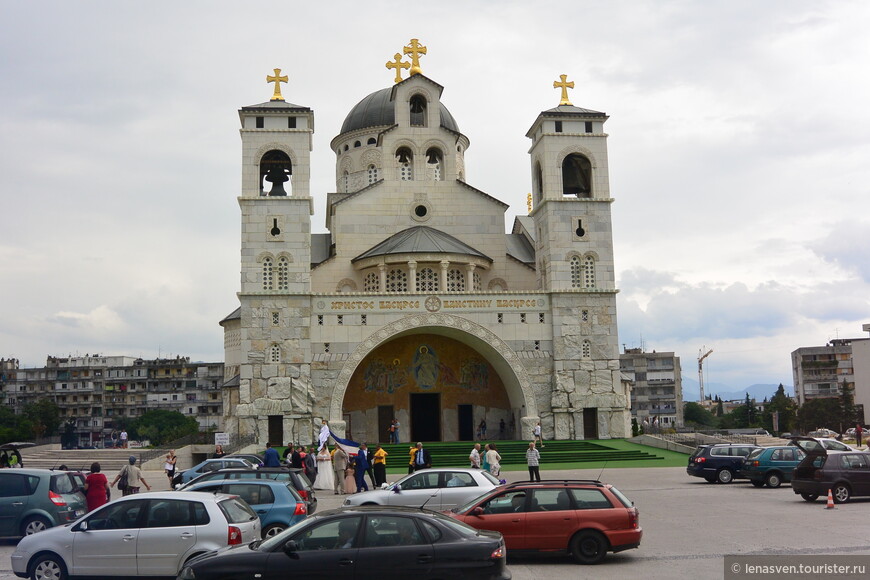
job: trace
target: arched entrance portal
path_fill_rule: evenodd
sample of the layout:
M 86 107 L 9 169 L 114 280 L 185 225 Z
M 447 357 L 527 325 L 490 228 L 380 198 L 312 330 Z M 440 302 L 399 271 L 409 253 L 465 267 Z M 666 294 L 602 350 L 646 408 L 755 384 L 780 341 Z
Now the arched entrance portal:
M 496 335 L 480 325 L 456 316 L 440 314 L 410 316 L 385 327 L 361 343 L 351 355 L 337 378 L 331 409 L 331 421 L 346 423 L 346 434 L 353 439 L 370 442 L 388 441 L 387 427 L 394 416 L 401 423 L 400 440 L 474 440 L 481 419 L 487 420 L 487 439 L 498 439 L 502 434 L 499 428 L 501 420 L 505 422 L 504 438 L 525 438 L 526 423 L 538 414 L 525 371 L 514 351 Z

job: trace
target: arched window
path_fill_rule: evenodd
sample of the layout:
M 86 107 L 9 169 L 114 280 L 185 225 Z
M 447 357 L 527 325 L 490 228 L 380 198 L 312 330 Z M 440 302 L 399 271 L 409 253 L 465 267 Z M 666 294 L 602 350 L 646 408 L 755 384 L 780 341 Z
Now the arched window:
M 277 268 L 277 290 L 289 290 L 289 261 L 287 257 L 283 256 L 278 259 Z
M 368 166 L 367 170 L 368 174 L 368 183 L 371 184 L 375 183 L 378 179 L 378 170 L 376 166 L 372 164 Z
M 583 359 L 591 359 L 591 342 L 588 340 L 583 340 L 581 348 L 581 355 Z
M 447 272 L 447 292 L 456 292 L 465 291 L 465 277 L 462 271 L 456 269 L 452 269 Z
M 416 288 L 417 292 L 435 292 L 439 291 L 439 277 L 437 272 L 431 268 L 426 267 L 418 271 L 416 275 Z
M 583 258 L 583 288 L 595 288 L 596 284 L 595 267 L 595 260 L 593 256 L 588 255 Z
M 409 181 L 413 180 L 413 153 L 406 147 L 401 147 L 396 154 L 396 160 L 398 165 L 400 181 Z
M 342 187 L 344 192 L 348 193 L 350 189 L 349 171 L 344 171 L 342 178 Z
M 380 290 L 379 285 L 379 275 L 375 272 L 370 272 L 365 276 L 364 283 L 364 292 L 377 292 Z
M 370 137 L 367 141 L 367 145 L 375 145 L 377 142 L 375 138 L 374 137 Z
M 410 110 L 410 126 L 426 126 L 426 115 L 427 103 L 425 98 L 421 95 L 414 95 L 410 100 L 409 108 Z
M 273 363 L 281 363 L 281 347 L 277 344 L 270 345 L 269 361 Z
M 443 154 L 437 147 L 432 147 L 426 152 L 427 168 L 427 180 L 440 181 L 442 180 Z
M 407 273 L 399 269 L 392 269 L 387 274 L 386 291 L 393 293 L 403 293 L 408 291 Z
M 270 150 L 264 154 L 260 161 L 260 189 L 261 195 L 276 196 L 284 196 L 288 195 L 286 190 L 284 184 L 290 181 L 292 173 L 292 164 L 288 155 L 282 151 L 278 150 Z
M 567 156 L 564 160 L 562 164 L 563 195 L 568 196 L 574 196 L 582 198 L 592 198 L 592 170 L 590 161 L 584 156 L 579 154 L 574 153 Z
M 263 290 L 273 290 L 273 261 L 271 257 L 265 257 L 262 262 L 262 286 Z
M 355 141 L 354 146 L 354 148 L 357 148 L 361 146 L 361 142 L 359 141 Z
M 543 175 L 542 168 L 539 162 L 536 162 L 535 167 L 533 182 L 533 188 L 535 195 L 535 202 L 540 201 L 542 197 L 543 185 Z
M 572 288 L 579 288 L 583 287 L 582 266 L 580 257 L 575 255 L 570 258 L 570 266 L 571 284 Z

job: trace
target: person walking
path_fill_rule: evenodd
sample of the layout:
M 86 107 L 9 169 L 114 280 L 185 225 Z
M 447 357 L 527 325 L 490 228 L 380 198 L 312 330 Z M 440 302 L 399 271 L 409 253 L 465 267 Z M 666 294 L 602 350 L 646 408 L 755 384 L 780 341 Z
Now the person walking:
M 171 490 L 173 479 L 175 475 L 175 467 L 177 462 L 177 458 L 174 452 L 174 450 L 170 450 L 166 457 L 164 465 L 164 469 L 169 481 Z
M 386 458 L 388 454 L 382 447 L 381 445 L 377 445 L 376 449 L 373 455 L 373 468 L 375 480 L 375 487 L 379 488 L 386 483 Z
M 539 421 L 533 429 L 534 439 L 535 442 L 540 442 L 540 446 L 543 448 L 545 446 L 543 442 L 542 435 L 542 427 Z
M 122 429 L 121 433 L 120 434 L 120 444 L 122 449 L 126 449 L 127 448 L 128 440 L 128 434 L 126 430 L 127 429 Z
M 497 446 L 494 444 L 489 444 L 490 449 L 486 453 L 486 458 L 489 465 L 489 471 L 493 476 L 498 477 L 500 474 L 500 463 L 501 457 L 497 450 Z
M 345 492 L 349 494 L 353 494 L 357 492 L 356 479 L 356 466 L 354 458 L 349 457 L 347 468 L 345 469 L 344 482 Z
M 478 426 L 478 439 L 485 439 L 486 437 L 487 426 L 485 418 L 480 420 L 480 422 Z
M 332 463 L 332 457 L 327 446 L 325 446 L 316 454 L 317 466 L 317 475 L 313 485 L 315 489 L 327 490 L 336 488 L 334 471 Z
M 348 456 L 344 449 L 339 446 L 336 446 L 332 454 L 332 466 L 334 473 L 335 482 L 334 483 L 334 491 L 336 495 L 346 493 L 345 484 L 346 470 L 348 466 Z
M 861 447 L 862 443 L 863 428 L 862 427 L 860 423 L 856 423 L 855 433 L 856 439 L 856 447 Z
M 303 460 L 303 469 L 310 482 L 315 482 L 317 476 L 318 470 L 316 455 L 314 447 L 309 447 Z
M 277 450 L 273 448 L 271 442 L 266 442 L 266 449 L 263 455 L 264 461 L 264 467 L 280 467 L 280 459 Z
M 363 443 L 360 447 L 356 457 L 354 468 L 355 471 L 356 487 L 357 492 L 369 491 L 368 485 L 365 481 L 365 475 L 370 466 L 368 460 L 367 444 Z
M 110 495 L 110 488 L 107 477 L 101 473 L 101 468 L 99 462 L 93 462 L 90 468 L 90 474 L 86 477 L 84 487 L 88 511 L 92 511 L 97 508 L 107 503 Z
M 481 469 L 480 443 L 476 443 L 472 449 L 470 455 L 469 454 L 470 467 L 474 469 Z
M 540 458 L 540 452 L 536 449 L 534 440 L 529 443 L 529 447 L 526 451 L 526 456 L 530 479 L 530 481 L 541 481 L 541 477 L 539 472 Z
M 481 468 L 485 471 L 489 471 L 488 455 L 487 455 L 490 449 L 490 445 L 485 443 L 484 448 L 482 455 L 482 461 Z
M 143 479 L 141 469 L 135 465 L 136 457 L 131 455 L 129 458 L 129 464 L 123 467 L 116 476 L 112 482 L 110 487 L 114 487 L 122 476 L 126 473 L 127 485 L 122 491 L 123 496 L 126 496 L 139 493 L 140 488 L 143 483 L 147 490 L 151 490 L 150 485 Z
M 414 453 L 413 461 L 414 469 L 415 471 L 432 467 L 431 466 L 431 456 L 429 452 L 423 448 L 422 442 L 418 442 L 416 445 L 416 449 Z
M 409 455 L 408 474 L 415 472 L 414 459 L 416 454 L 416 450 L 417 450 L 416 446 L 411 446 L 409 449 Z

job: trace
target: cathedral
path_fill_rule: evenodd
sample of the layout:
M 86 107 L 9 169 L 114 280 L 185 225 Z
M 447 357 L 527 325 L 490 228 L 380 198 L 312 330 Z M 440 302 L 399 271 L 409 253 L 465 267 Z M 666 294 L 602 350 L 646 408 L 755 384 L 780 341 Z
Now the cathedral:
M 335 155 L 335 190 L 325 193 L 309 191 L 314 110 L 284 100 L 280 68 L 266 79 L 275 86 L 271 100 L 239 109 L 242 147 L 241 224 L 241 284 L 238 308 L 221 321 L 225 342 L 225 430 L 255 437 L 260 444 L 314 441 L 324 420 L 336 434 L 362 442 L 388 441 L 389 425 L 398 420 L 400 441 L 471 441 L 486 424 L 486 438 L 531 439 L 534 426 L 541 423 L 545 439 L 604 439 L 630 436 L 630 391 L 620 375 L 607 147 L 606 114 L 570 104 L 566 74 L 553 84 L 562 97 L 558 105 L 539 113 L 528 130 L 531 186 L 527 215 L 515 216 L 510 232 L 505 231 L 506 202 L 473 186 L 466 177 L 465 153 L 472 144 L 442 100 L 446 89 L 421 71 L 427 48 L 414 39 L 386 65 L 395 82 L 354 103 L 330 145 Z M 325 233 L 312 233 L 313 195 L 326 195 Z

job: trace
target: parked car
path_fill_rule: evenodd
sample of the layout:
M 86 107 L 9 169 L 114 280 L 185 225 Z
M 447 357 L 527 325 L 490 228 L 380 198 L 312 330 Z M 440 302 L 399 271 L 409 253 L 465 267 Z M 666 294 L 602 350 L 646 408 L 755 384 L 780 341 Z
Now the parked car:
M 70 525 L 53 528 L 21 540 L 11 558 L 12 569 L 17 576 L 38 579 L 65 580 L 72 576 L 124 578 L 142 576 L 176 576 L 183 564 L 193 557 L 225 546 L 247 544 L 260 537 L 260 522 L 251 508 L 237 497 L 204 493 L 180 493 L 171 491 L 129 495 L 112 501 Z
M 499 480 L 485 470 L 466 468 L 434 468 L 417 471 L 402 478 L 387 488 L 354 494 L 347 497 L 344 506 L 369 505 L 395 505 L 421 507 L 433 510 L 445 510 L 461 505 L 499 485 Z
M 234 453 L 229 455 L 225 456 L 231 458 L 240 457 L 246 459 L 254 465 L 259 467 L 264 465 L 264 461 L 261 455 L 251 454 Z
M 212 459 L 208 459 L 186 470 L 180 472 L 176 474 L 172 481 L 173 488 L 180 484 L 187 483 L 192 479 L 202 474 L 228 468 L 234 468 L 255 469 L 255 467 L 249 460 L 239 457 L 227 457 Z
M 838 433 L 832 430 L 825 428 L 819 428 L 814 431 L 809 432 L 807 436 L 815 438 L 836 438 L 840 435 Z
M 236 495 L 246 502 L 257 514 L 260 520 L 263 539 L 279 533 L 288 527 L 306 518 L 308 512 L 306 503 L 296 491 L 291 482 L 266 479 L 224 480 L 201 481 L 185 487 L 184 491 L 196 491 Z
M 708 445 L 699 445 L 695 451 L 688 459 L 687 473 L 692 476 L 705 478 L 710 483 L 716 482 L 728 484 L 736 477 L 741 477 L 740 472 L 744 459 L 754 450 L 761 448 L 755 445 L 741 444 L 712 444 Z
M 0 536 L 28 536 L 55 526 L 74 521 L 87 512 L 87 504 L 82 488 L 84 484 L 84 477 L 81 473 L 43 469 L 20 468 L 0 470 Z
M 826 449 L 830 451 L 858 451 L 856 449 L 835 439 L 819 437 L 815 437 L 809 436 Z M 796 438 L 792 438 L 792 442 L 788 445 L 795 445 L 794 440 Z
M 794 469 L 806 455 L 800 447 L 788 446 L 781 446 L 760 448 L 753 451 L 744 460 L 740 472 L 740 476 L 748 479 L 756 487 L 762 487 L 766 485 L 771 488 L 779 487 L 783 482 L 790 482 Z
M 617 552 L 638 547 L 642 537 L 638 510 L 628 498 L 613 486 L 596 480 L 558 480 L 560 481 L 520 482 L 499 487 L 447 513 L 452 517 L 478 529 L 494 530 L 502 533 L 509 552 L 544 552 L 563 551 L 571 554 L 577 563 L 596 564 L 604 559 L 608 551 Z
M 870 452 L 863 451 L 832 451 L 827 449 L 815 439 L 807 437 L 797 437 L 794 442 L 808 454 L 795 469 L 792 481 L 792 490 L 806 501 L 812 502 L 831 491 L 835 503 L 845 503 L 853 496 L 870 496 Z
M 286 481 L 291 482 L 297 492 L 307 504 L 307 511 L 309 515 L 315 512 L 317 505 L 317 499 L 315 491 L 310 481 L 301 468 L 273 467 L 256 469 L 230 468 L 205 473 L 191 480 L 186 484 L 177 487 L 177 489 L 186 489 L 191 485 L 205 481 L 224 479 L 270 479 L 278 481 Z
M 369 507 L 350 507 L 322 512 L 261 543 L 225 549 L 192 560 L 179 573 L 178 580 L 223 580 L 227 578 L 316 578 L 367 580 L 382 580 L 392 578 L 412 578 L 419 580 L 452 578 L 502 580 L 508 580 L 512 577 L 505 564 L 506 551 L 503 538 L 498 532 L 480 531 L 437 512 L 416 509 L 373 506 Z

